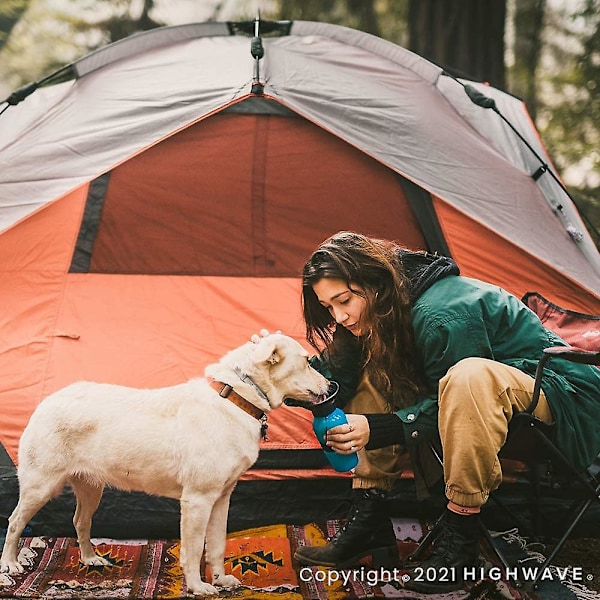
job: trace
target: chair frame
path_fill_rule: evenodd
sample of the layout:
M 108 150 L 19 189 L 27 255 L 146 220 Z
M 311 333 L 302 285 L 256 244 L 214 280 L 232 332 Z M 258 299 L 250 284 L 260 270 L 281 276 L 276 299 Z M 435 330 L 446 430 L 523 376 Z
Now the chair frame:
M 569 476 L 578 482 L 587 494 L 585 498 L 575 500 L 567 511 L 567 525 L 558 541 L 538 569 L 535 578 L 531 581 L 517 581 L 516 586 L 534 590 L 538 588 L 540 578 L 559 552 L 593 501 L 600 501 L 600 473 L 594 474 L 589 467 L 581 471 L 575 469 L 565 455 L 554 443 L 552 439 L 553 426 L 543 422 L 533 414 L 539 402 L 544 369 L 549 360 L 557 357 L 581 364 L 600 366 L 600 351 L 583 350 L 569 346 L 560 346 L 546 348 L 537 366 L 532 401 L 526 410 L 515 413 L 510 421 L 509 434 L 505 446 L 510 447 L 510 441 L 517 431 L 529 430 L 532 444 L 536 441 L 541 442 L 542 450 L 521 460 L 527 463 L 529 473 L 533 475 L 533 481 L 536 518 L 538 522 L 541 515 L 539 479 L 536 483 L 537 471 L 534 467 L 544 462 L 557 462 Z M 412 562 L 420 559 L 435 539 L 440 521 L 439 518 L 421 541 L 408 560 Z M 501 564 L 506 569 L 513 567 L 494 541 L 486 526 L 480 520 L 482 536 L 493 550 Z M 430 443 L 429 447 L 437 461 L 443 468 L 443 457 L 436 447 Z M 508 513 L 515 517 L 493 494 L 491 497 Z M 504 448 L 500 451 L 499 456 L 503 457 Z

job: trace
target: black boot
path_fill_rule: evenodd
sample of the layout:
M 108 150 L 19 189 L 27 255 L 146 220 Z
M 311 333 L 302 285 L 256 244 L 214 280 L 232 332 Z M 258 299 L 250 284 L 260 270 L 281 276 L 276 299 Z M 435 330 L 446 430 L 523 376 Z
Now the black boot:
M 357 495 L 347 521 L 339 531 L 323 546 L 300 546 L 293 556 L 301 565 L 316 565 L 341 568 L 348 568 L 364 564 L 370 561 L 374 568 L 385 567 L 393 568 L 398 565 L 398 550 L 392 524 L 388 517 L 387 498 L 386 492 L 375 489 L 356 490 Z
M 461 589 L 465 583 L 465 578 L 476 581 L 476 573 L 479 566 L 479 546 L 480 524 L 478 514 L 468 515 L 460 515 L 446 509 L 445 513 L 436 525 L 436 534 L 431 554 L 417 567 L 411 570 L 408 574 L 410 578 L 405 584 L 405 588 L 422 593 L 430 594 L 437 593 L 444 593 Z

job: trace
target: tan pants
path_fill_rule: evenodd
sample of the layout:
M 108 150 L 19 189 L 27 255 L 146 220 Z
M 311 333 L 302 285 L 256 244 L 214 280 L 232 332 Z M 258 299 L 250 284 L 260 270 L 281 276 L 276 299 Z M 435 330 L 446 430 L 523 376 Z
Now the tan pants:
M 518 369 L 490 360 L 478 358 L 466 358 L 451 368 L 439 384 L 439 428 L 444 458 L 444 477 L 448 499 L 462 506 L 476 507 L 486 503 L 490 492 L 497 488 L 502 480 L 502 471 L 497 455 L 506 440 L 508 425 L 515 409 L 523 410 L 530 404 L 535 380 Z M 553 415 L 542 391 L 535 415 L 545 422 L 553 422 Z
M 497 454 L 505 442 L 509 423 L 515 409 L 523 410 L 530 404 L 534 383 L 533 378 L 517 369 L 492 360 L 477 358 L 467 358 L 454 365 L 439 382 L 439 429 L 444 457 L 444 475 L 447 498 L 460 505 L 474 507 L 485 504 L 491 491 L 499 486 L 502 480 L 502 472 Z M 359 452 L 359 463 L 355 472 L 353 487 L 389 489 L 401 472 L 399 458 L 404 449 L 398 445 L 379 450 Z M 363 413 L 390 412 L 388 404 L 367 380 L 362 380 L 356 395 L 346 407 L 346 412 Z M 552 422 L 553 416 L 542 391 L 535 415 L 545 422 Z
M 402 474 L 402 468 L 400 464 L 400 455 L 406 452 L 402 446 L 396 445 L 373 450 L 367 450 L 363 449 L 358 452 L 359 462 L 356 468 L 352 484 L 355 489 L 359 488 L 364 489 L 377 488 L 390 491 L 396 479 Z M 348 413 L 360 414 L 379 413 L 390 413 L 392 409 L 387 402 L 372 385 L 365 375 L 360 383 L 356 394 L 347 404 L 344 410 Z

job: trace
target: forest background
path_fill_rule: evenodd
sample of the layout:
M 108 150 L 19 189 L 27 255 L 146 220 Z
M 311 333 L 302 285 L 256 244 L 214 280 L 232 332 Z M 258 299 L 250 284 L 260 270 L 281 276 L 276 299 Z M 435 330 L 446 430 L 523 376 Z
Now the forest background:
M 427 58 L 453 73 L 486 82 L 524 99 L 552 160 L 596 243 L 600 248 L 600 0 L 3 0 L 0 4 L 0 98 L 5 98 L 21 85 L 39 80 L 68 63 L 97 48 L 137 32 L 161 26 L 192 22 L 254 19 L 258 14 L 263 19 L 310 20 L 339 24 L 366 31 L 403 46 Z

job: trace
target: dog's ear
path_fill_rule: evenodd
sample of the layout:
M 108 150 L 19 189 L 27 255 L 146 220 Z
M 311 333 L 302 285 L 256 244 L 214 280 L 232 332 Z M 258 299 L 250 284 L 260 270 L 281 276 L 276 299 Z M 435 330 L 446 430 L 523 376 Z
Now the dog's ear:
M 263 339 L 257 346 L 253 354 L 253 357 L 256 363 L 263 362 L 267 362 L 273 365 L 279 363 L 281 359 L 281 355 L 275 340 Z

